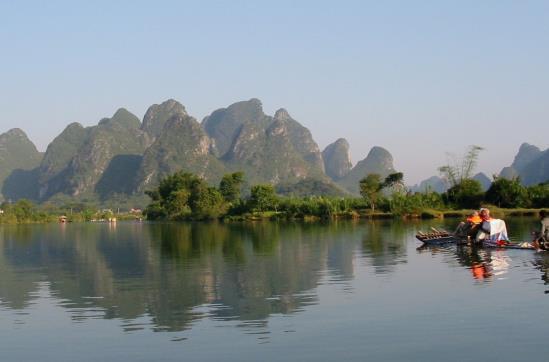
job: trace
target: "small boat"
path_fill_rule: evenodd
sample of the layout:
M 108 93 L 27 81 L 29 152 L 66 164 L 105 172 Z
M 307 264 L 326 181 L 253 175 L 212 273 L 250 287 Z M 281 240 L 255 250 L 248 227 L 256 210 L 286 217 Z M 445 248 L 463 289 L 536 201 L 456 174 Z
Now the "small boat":
M 472 243 L 466 239 L 455 235 L 447 231 L 431 228 L 430 232 L 417 231 L 416 238 L 421 241 L 426 245 L 439 245 L 453 243 L 460 245 L 468 245 L 498 249 L 518 249 L 537 250 L 531 243 L 525 242 L 516 243 L 512 242 L 498 243 L 497 244 L 491 243 Z

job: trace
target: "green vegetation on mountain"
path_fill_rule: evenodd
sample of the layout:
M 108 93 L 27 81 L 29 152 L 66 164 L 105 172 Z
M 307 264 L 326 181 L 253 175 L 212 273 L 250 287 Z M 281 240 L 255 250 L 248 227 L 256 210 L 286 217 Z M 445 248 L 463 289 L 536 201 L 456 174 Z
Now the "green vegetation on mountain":
M 129 190 L 134 181 L 131 177 L 132 172 L 125 176 L 120 174 L 116 178 L 112 174 L 114 169 L 122 166 L 124 170 L 128 171 L 135 166 L 135 157 L 140 157 L 149 143 L 149 136 L 144 132 L 140 130 L 141 123 L 137 117 L 121 107 L 111 118 L 102 119 L 97 126 L 82 129 L 77 123 L 68 127 L 61 136 L 55 139 L 46 152 L 45 161 L 41 166 L 40 185 L 40 199 L 45 200 L 58 193 L 62 193 L 75 197 L 87 196 L 92 197 L 98 192 L 104 197 L 109 194 L 108 189 L 119 190 Z M 129 160 L 129 164 L 121 165 L 121 159 Z M 116 184 L 108 182 L 116 179 Z
M 215 157 L 212 152 L 212 142 L 200 125 L 194 118 L 182 114 L 178 114 L 169 119 L 165 125 L 162 132 L 148 149 L 144 153 L 143 160 L 137 174 L 136 191 L 145 190 L 158 184 L 160 180 L 169 175 L 181 170 L 197 174 L 211 182 L 218 182 L 226 171 L 222 162 Z
M 278 110 L 273 118 L 263 113 L 260 102 L 255 99 L 250 101 L 237 103 L 224 110 L 217 111 L 204 121 L 205 128 L 214 139 L 219 153 L 223 155 L 222 159 L 229 169 L 242 171 L 246 173 L 252 182 L 268 182 L 273 184 L 307 178 L 325 178 L 322 159 L 319 149 L 308 129 L 302 126 L 296 121 L 283 109 Z M 237 122 L 235 114 L 244 114 L 246 117 Z M 229 147 L 224 147 L 230 143 L 226 140 L 229 135 L 233 137 Z
M 16 179 L 20 181 L 22 175 L 35 177 L 32 173 L 22 172 L 31 170 L 38 166 L 42 158 L 42 154 L 37 150 L 34 144 L 30 141 L 25 133 L 19 129 L 12 129 L 5 133 L 0 135 L 0 192 L 0 201 L 3 193 L 5 196 L 4 182 L 15 170 L 17 177 L 12 177 L 12 182 L 9 189 L 11 195 L 18 190 L 13 190 L 13 181 Z
M 149 107 L 141 123 L 136 116 L 121 107 L 111 118 L 102 119 L 96 126 L 88 127 L 73 122 L 51 142 L 38 168 L 35 171 L 40 154 L 30 166 L 17 162 L 17 167 L 3 167 L 1 178 L 9 177 L 8 187 L 2 193 L 14 199 L 27 198 L 39 201 L 65 202 L 67 198 L 88 202 L 108 204 L 114 201 L 124 204 L 143 200 L 144 191 L 156 186 L 165 177 L 178 171 L 191 172 L 205 179 L 210 185 L 217 184 L 226 172 L 245 172 L 249 183 L 268 183 L 276 186 L 281 194 L 303 196 L 312 195 L 341 196 L 350 191 L 359 194 L 355 182 L 369 173 L 389 174 L 392 170 L 392 157 L 387 153 L 390 165 L 377 164 L 375 147 L 365 162 L 358 164 L 352 172 L 347 141 L 337 140 L 334 152 L 323 153 L 332 161 L 326 163 L 309 130 L 294 119 L 282 107 L 273 116 L 265 115 L 260 100 L 254 99 L 236 103 L 214 112 L 200 124 L 186 112 L 185 107 L 176 101 L 171 99 Z M 334 180 L 338 174 L 344 192 L 335 185 L 325 171 L 325 165 L 330 165 L 330 174 Z M 17 151 L 10 154 L 24 155 L 24 152 Z M 348 180 L 340 178 L 348 175 Z
M 141 129 L 151 136 L 152 139 L 156 139 L 162 132 L 165 125 L 169 119 L 177 115 L 183 116 L 188 116 L 184 106 L 178 102 L 172 99 L 170 99 L 160 104 L 155 104 L 149 107 L 143 119 L 143 123 Z
M 214 140 L 216 149 L 220 157 L 224 156 L 231 148 L 243 125 L 250 122 L 259 123 L 268 122 L 267 117 L 263 112 L 261 101 L 257 99 L 252 99 L 235 103 L 226 108 L 219 109 L 214 112 L 203 120 L 202 125 L 207 134 Z
M 282 108 L 276 111 L 274 117 L 274 121 L 281 121 L 287 129 L 287 134 L 291 143 L 295 150 L 311 167 L 316 173 L 320 169 L 323 175 L 324 171 L 324 165 L 321 152 L 311 133 L 308 129 L 292 118 L 286 109 Z
M 73 158 L 84 145 L 89 135 L 90 128 L 85 128 L 78 123 L 72 123 L 66 127 L 64 131 L 51 142 L 48 147 L 39 168 L 39 174 L 38 178 L 39 186 L 39 199 L 46 199 L 57 193 L 60 193 L 69 187 L 64 171 L 68 169 L 70 163 Z
M 39 197 L 39 185 L 38 181 L 39 175 L 39 168 L 37 167 L 30 170 L 17 169 L 13 170 L 10 174 L 4 181 L 2 188 L 2 193 L 5 199 L 14 201 L 22 199 L 37 200 Z

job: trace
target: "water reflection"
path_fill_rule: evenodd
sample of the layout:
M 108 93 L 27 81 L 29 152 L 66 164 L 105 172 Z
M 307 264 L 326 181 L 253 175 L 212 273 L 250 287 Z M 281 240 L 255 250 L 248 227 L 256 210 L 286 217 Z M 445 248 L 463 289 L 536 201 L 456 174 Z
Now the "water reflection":
M 358 266 L 375 278 L 390 275 L 409 262 L 409 253 L 415 246 L 413 235 L 418 224 L 391 221 L 365 222 L 344 221 L 324 224 L 279 224 L 275 222 L 234 224 L 213 223 L 159 224 L 138 223 L 13 226 L 0 228 L 0 299 L 2 307 L 22 313 L 46 295 L 67 311 L 75 323 L 92 319 L 118 319 L 125 333 L 146 329 L 157 331 L 182 331 L 191 328 L 195 322 L 207 318 L 213 321 L 232 322 L 246 333 L 256 334 L 262 340 L 269 336 L 269 316 L 294 314 L 319 303 L 318 285 L 341 285 L 343 292 L 352 294 Z M 447 263 L 468 268 L 474 280 L 485 281 L 505 276 L 511 262 L 507 254 L 495 251 L 454 247 L 430 248 L 427 252 L 448 257 Z M 547 284 L 548 257 L 536 256 L 535 263 Z M 531 224 L 517 221 L 513 226 L 515 230 L 525 230 Z
M 381 222 L 370 222 L 368 227 L 363 234 L 362 245 L 363 256 L 371 258 L 376 273 L 386 274 L 393 271 L 397 264 L 406 263 L 406 230 L 405 226 L 402 222 L 386 221 Z
M 315 287 L 323 283 L 347 283 L 354 278 L 354 262 L 356 253 L 373 266 L 375 273 L 389 273 L 397 263 L 405 263 L 406 243 L 403 230 L 378 223 L 362 224 L 347 222 L 325 224 L 280 224 L 267 222 L 246 224 L 205 224 L 201 223 L 173 224 L 120 223 L 116 225 L 100 224 L 82 224 L 3 227 L 0 231 L 0 299 L 5 308 L 23 310 L 42 294 L 44 286 L 60 305 L 69 311 L 74 321 L 96 318 L 117 318 L 123 321 L 122 326 L 128 332 L 148 327 L 158 331 L 180 331 L 190 328 L 195 321 L 206 317 L 224 321 L 238 320 L 245 331 L 256 333 L 265 328 L 269 315 L 294 313 L 319 302 Z
M 544 283 L 545 286 L 549 285 L 549 252 L 542 252 L 537 254 L 535 259 L 533 263 L 534 267 L 541 272 L 541 279 Z M 549 288 L 545 289 L 545 294 L 549 294 Z

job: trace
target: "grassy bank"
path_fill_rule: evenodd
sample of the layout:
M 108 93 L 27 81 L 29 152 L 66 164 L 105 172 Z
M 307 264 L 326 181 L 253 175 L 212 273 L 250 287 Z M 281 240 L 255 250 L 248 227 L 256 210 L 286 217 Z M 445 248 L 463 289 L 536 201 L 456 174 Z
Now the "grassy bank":
M 471 214 L 473 210 L 441 210 L 427 209 L 417 213 L 400 215 L 389 212 L 372 212 L 369 210 L 355 210 L 347 212 L 339 213 L 327 216 L 309 215 L 308 214 L 292 215 L 282 211 L 278 212 L 271 211 L 247 213 L 240 215 L 227 216 L 222 219 L 225 221 L 253 221 L 276 220 L 301 220 L 310 222 L 324 220 L 339 220 L 362 219 L 380 220 L 385 219 L 440 219 L 449 218 L 464 219 Z M 491 211 L 492 216 L 503 219 L 508 217 L 525 216 L 538 216 L 541 209 L 514 208 L 510 209 L 500 208 L 487 206 Z

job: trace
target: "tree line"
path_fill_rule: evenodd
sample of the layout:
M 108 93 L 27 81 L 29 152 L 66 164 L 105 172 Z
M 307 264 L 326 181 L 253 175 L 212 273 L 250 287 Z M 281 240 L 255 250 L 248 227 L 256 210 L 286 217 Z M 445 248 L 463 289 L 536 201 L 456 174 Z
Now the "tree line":
M 539 208 L 549 206 L 549 183 L 528 187 L 522 186 L 519 179 L 496 178 L 487 192 L 483 192 L 481 184 L 477 181 L 469 178 L 462 178 L 443 194 L 428 190 L 421 192 L 411 192 L 404 186 L 402 173 L 393 173 L 384 178 L 377 174 L 370 174 L 360 181 L 360 197 L 331 197 L 321 196 L 299 197 L 284 197 L 277 195 L 273 186 L 269 184 L 252 185 L 247 196 L 243 197 L 244 175 L 241 171 L 225 175 L 218 186 L 211 186 L 203 179 L 191 173 L 179 172 L 164 178 L 157 188 L 146 193 L 152 200 L 144 212 L 149 220 L 198 220 L 236 217 L 271 216 L 275 217 L 300 218 L 311 216 L 325 218 L 344 216 L 355 216 L 366 213 L 371 215 L 383 213 L 399 216 L 408 215 L 420 215 L 438 210 L 475 209 L 484 204 L 490 204 L 504 208 L 528 207 Z

